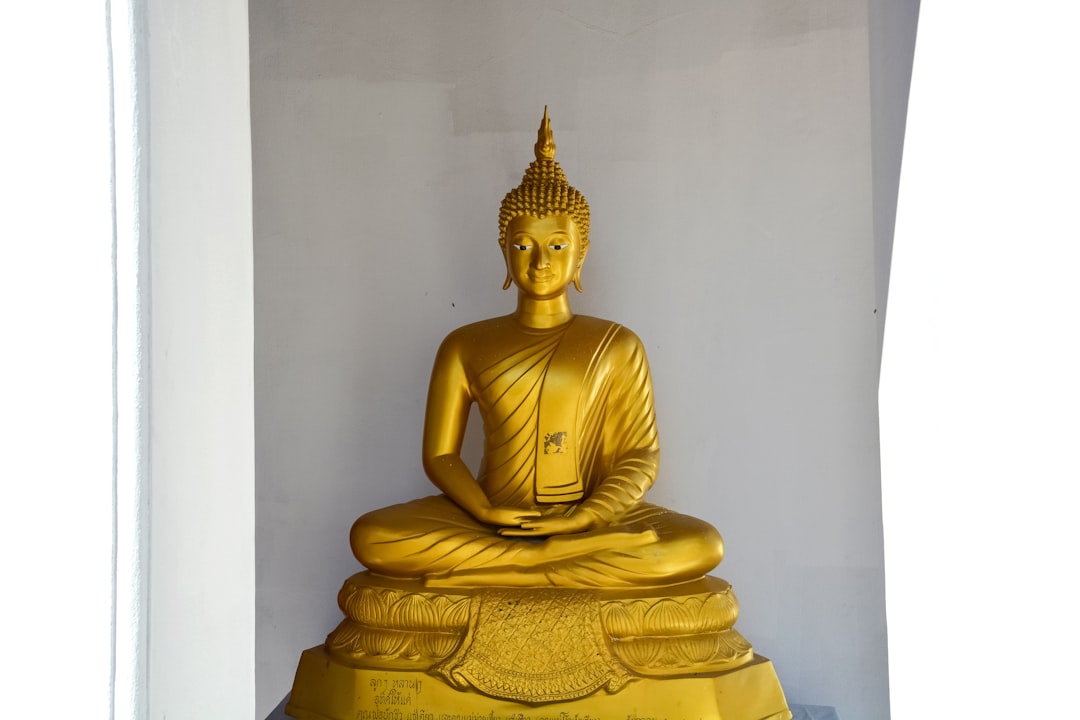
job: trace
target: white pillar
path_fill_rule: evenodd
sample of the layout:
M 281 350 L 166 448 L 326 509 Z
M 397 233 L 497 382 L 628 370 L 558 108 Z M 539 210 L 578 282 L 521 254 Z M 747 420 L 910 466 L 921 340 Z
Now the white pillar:
M 251 718 L 254 714 L 254 597 L 253 306 L 250 130 L 248 75 L 247 4 L 244 0 L 151 0 L 147 1 L 149 81 L 149 188 L 151 321 L 149 338 L 150 488 L 148 691 L 150 718 Z

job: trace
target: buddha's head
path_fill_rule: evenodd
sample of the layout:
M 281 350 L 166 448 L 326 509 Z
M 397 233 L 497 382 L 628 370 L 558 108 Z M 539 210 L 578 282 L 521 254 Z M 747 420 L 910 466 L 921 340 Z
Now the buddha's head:
M 564 172 L 554 159 L 556 150 L 546 106 L 534 149 L 536 160 L 527 168 L 520 185 L 509 192 L 502 201 L 499 220 L 499 241 L 506 259 L 508 272 L 505 288 L 513 281 L 526 294 L 545 297 L 564 292 L 571 282 L 580 291 L 580 271 L 589 247 L 589 208 L 584 196 L 567 182 Z

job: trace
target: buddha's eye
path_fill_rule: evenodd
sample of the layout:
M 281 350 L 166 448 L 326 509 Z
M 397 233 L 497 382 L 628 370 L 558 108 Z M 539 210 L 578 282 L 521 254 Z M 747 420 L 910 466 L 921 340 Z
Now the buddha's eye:
M 518 251 L 524 251 L 528 250 L 531 246 L 524 244 L 518 244 L 516 243 L 511 246 Z
M 563 243 L 559 244 L 553 244 L 549 247 L 553 250 L 562 250 L 566 248 L 570 244 L 566 243 Z

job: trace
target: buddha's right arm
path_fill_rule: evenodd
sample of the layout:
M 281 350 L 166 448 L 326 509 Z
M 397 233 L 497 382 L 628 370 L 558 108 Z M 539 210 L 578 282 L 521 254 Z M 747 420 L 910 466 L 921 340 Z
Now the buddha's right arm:
M 434 485 L 464 510 L 481 522 L 505 526 L 513 526 L 540 514 L 519 509 L 493 506 L 460 456 L 462 444 L 470 407 L 473 401 L 458 340 L 453 334 L 444 341 L 437 354 L 430 383 L 425 418 L 422 459 L 425 472 Z
M 424 461 L 425 471 L 434 484 L 459 506 L 480 522 L 500 526 L 514 527 L 539 516 L 539 512 L 510 507 L 493 506 L 459 456 L 454 453 L 429 458 L 425 456 Z

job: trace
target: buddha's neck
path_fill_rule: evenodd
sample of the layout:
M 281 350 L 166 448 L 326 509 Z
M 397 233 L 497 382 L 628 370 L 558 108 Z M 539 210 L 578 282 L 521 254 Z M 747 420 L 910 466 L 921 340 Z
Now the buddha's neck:
M 572 316 L 567 296 L 565 292 L 556 297 L 547 299 L 538 299 L 529 297 L 519 292 L 515 317 L 523 326 L 539 329 L 547 329 L 557 327 L 564 324 L 570 320 Z

